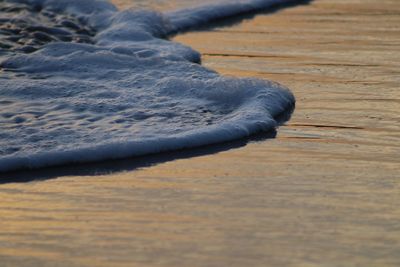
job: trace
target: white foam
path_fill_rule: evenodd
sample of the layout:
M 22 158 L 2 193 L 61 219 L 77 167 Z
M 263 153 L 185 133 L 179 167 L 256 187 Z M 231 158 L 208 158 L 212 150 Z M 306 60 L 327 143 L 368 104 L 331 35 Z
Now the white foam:
M 98 30 L 95 40 L 97 44 L 51 43 L 32 54 L 19 54 L 8 58 L 2 63 L 3 67 L 13 71 L 0 73 L 0 171 L 8 171 L 23 168 L 34 168 L 62 164 L 113 159 L 192 147 L 233 140 L 276 127 L 275 117 L 294 105 L 294 97 L 286 88 L 272 82 L 253 79 L 239 79 L 223 77 L 215 72 L 193 62 L 199 62 L 200 54 L 190 48 L 161 38 L 174 31 L 191 26 L 200 21 L 189 22 L 189 10 L 175 12 L 176 16 L 187 14 L 181 20 L 150 11 L 117 11 L 115 7 L 107 2 L 98 0 L 29 0 L 61 12 L 73 13 L 86 19 L 90 25 Z M 225 5 L 219 5 L 218 9 L 223 9 Z M 257 3 L 262 1 L 249 1 Z
M 233 1 L 220 1 L 209 5 L 186 8 L 180 10 L 169 12 L 166 15 L 171 22 L 173 32 L 178 32 L 202 25 L 210 22 L 216 20 L 234 16 L 241 14 L 269 8 L 280 5 L 301 2 L 298 0 L 235 0 Z

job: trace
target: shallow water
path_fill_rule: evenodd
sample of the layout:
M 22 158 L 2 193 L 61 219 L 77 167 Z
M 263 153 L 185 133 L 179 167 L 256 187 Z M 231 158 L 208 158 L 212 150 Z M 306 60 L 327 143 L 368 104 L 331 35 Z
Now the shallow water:
M 0 95 L 3 101 L 0 111 L 0 122 L 2 129 L 0 136 L 0 172 L 28 168 L 36 168 L 63 164 L 89 162 L 150 154 L 235 140 L 258 132 L 270 130 L 278 126 L 276 119 L 280 114 L 287 112 L 294 106 L 294 97 L 286 88 L 270 81 L 225 77 L 198 64 L 200 60 L 199 54 L 191 48 L 165 39 L 176 32 L 203 25 L 213 20 L 267 7 L 280 1 L 275 0 L 269 1 L 223 2 L 195 9 L 187 9 L 165 14 L 135 9 L 118 12 L 112 4 L 99 0 L 73 1 L 33 1 L 30 5 L 9 0 L 1 3 L 1 8 L 3 55 L 6 59 L 0 62 L 1 77 Z
M 197 157 L 168 159 L 139 165 L 139 169 L 85 177 L 84 170 L 75 170 L 61 177 L 56 168 L 51 176 L 60 178 L 23 184 L 12 183 L 0 185 L 0 261 L 6 266 L 187 266 L 400 266 L 399 195 L 400 150 L 399 107 L 399 23 L 400 5 L 398 1 L 316 0 L 309 5 L 257 16 L 231 27 L 222 27 L 176 37 L 178 41 L 186 43 L 202 52 L 204 64 L 226 74 L 273 79 L 290 87 L 297 97 L 297 107 L 290 122 L 281 127 L 276 138 L 218 150 L 214 154 L 198 153 Z M 128 161 L 121 165 L 136 165 Z
M 44 10 L 40 4 L 34 5 L 21 3 L 1 2 L 0 5 L 1 22 L 0 29 L 0 47 L 3 53 L 16 53 L 20 52 L 25 53 L 30 53 L 34 52 L 48 43 L 59 41 L 85 43 L 93 43 L 90 37 L 94 35 L 94 30 L 87 27 L 84 22 L 80 21 L 75 17 L 67 14 L 60 14 L 52 10 Z
M 144 0 L 116 0 L 111 2 L 115 3 L 120 9 L 134 8 L 137 9 L 149 9 L 161 11 L 161 12 L 177 10 L 178 9 L 189 8 L 201 5 L 216 3 L 219 1 L 205 0 L 200 2 L 195 0 L 154 0 L 150 1 Z

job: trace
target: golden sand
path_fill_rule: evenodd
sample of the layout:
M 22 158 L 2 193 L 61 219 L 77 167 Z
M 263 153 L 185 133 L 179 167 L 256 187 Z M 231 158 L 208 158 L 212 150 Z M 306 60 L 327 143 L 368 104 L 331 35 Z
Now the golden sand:
M 272 79 L 288 86 L 296 94 L 297 106 L 291 120 L 278 130 L 277 138 L 261 141 L 253 141 L 244 146 L 209 154 L 173 160 L 134 170 L 98 176 L 70 176 L 28 183 L 0 185 L 0 266 L 169 266 L 214 267 L 229 266 L 400 266 L 400 30 L 400 0 L 316 0 L 309 5 L 294 7 L 271 14 L 258 15 L 226 27 L 217 27 L 177 36 L 175 40 L 193 47 L 203 54 L 203 64 L 224 74 Z

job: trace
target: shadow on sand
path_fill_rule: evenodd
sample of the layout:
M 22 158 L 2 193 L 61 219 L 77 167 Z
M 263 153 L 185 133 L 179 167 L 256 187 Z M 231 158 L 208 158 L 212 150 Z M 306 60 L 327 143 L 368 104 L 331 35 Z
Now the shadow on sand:
M 24 170 L 5 173 L 0 173 L 0 184 L 13 183 L 20 183 L 36 181 L 41 181 L 68 176 L 81 176 L 104 175 L 115 173 L 140 169 L 175 160 L 196 157 L 213 154 L 243 147 L 250 143 L 263 141 L 275 138 L 277 134 L 275 129 L 268 132 L 259 133 L 246 138 L 234 141 L 195 148 L 161 153 L 139 157 L 135 157 L 118 160 L 110 160 L 101 162 L 64 165 L 38 169 Z M 211 22 L 204 26 L 185 30 L 184 33 L 190 30 L 201 31 L 206 31 L 218 27 L 226 27 L 241 23 L 243 20 L 251 19 L 258 14 L 267 14 L 274 13 L 284 8 L 301 5 L 309 4 L 312 0 L 305 0 L 294 3 L 277 5 L 267 9 L 256 12 L 249 12 L 235 16 L 222 18 Z M 291 108 L 276 118 L 280 126 L 289 120 L 295 108 Z
M 304 5 L 308 5 L 315 0 L 298 0 L 287 3 L 276 4 L 268 8 L 262 9 L 255 11 L 250 11 L 239 14 L 229 16 L 221 17 L 211 20 L 204 24 L 198 26 L 190 27 L 184 29 L 177 32 L 173 32 L 169 38 L 171 38 L 177 35 L 186 33 L 187 32 L 195 31 L 199 32 L 204 31 L 210 31 L 216 28 L 227 27 L 231 27 L 239 24 L 244 21 L 253 19 L 255 16 L 263 14 L 263 15 L 272 14 L 288 8 Z
M 274 129 L 267 132 L 262 132 L 239 140 L 189 149 L 185 149 L 174 151 L 117 160 L 110 160 L 93 163 L 82 163 L 58 166 L 36 169 L 29 169 L 4 173 L 0 173 L 0 184 L 15 183 L 22 183 L 36 181 L 41 181 L 68 176 L 83 176 L 104 175 L 128 171 L 132 171 L 143 168 L 154 166 L 163 163 L 177 160 L 214 154 L 246 146 L 249 143 L 260 142 L 275 138 L 278 132 Z M 289 120 L 294 110 L 294 107 L 276 118 L 280 126 Z

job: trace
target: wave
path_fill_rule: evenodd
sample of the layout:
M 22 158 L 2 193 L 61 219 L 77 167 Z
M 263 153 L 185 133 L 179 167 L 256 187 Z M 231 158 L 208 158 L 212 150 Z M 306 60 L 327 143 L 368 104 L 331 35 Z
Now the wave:
M 114 159 L 193 147 L 239 139 L 258 132 L 269 130 L 277 126 L 276 117 L 294 106 L 295 99 L 288 89 L 271 81 L 225 77 L 200 65 L 200 54 L 189 47 L 166 40 L 167 35 L 214 19 L 290 1 L 242 1 L 182 10 L 164 14 L 151 11 L 135 10 L 118 11 L 111 3 L 100 0 L 14 0 L 0 2 L 0 20 L 3 26 L 0 30 L 0 118 L 0 168 L 2 172 L 26 168 L 36 168 L 69 163 L 78 163 Z
M 267 9 L 283 5 L 293 4 L 303 2 L 300 0 L 255 0 L 251 1 L 247 0 L 237 1 L 224 1 L 204 6 L 192 7 L 166 13 L 166 15 L 172 25 L 171 29 L 171 33 L 174 33 L 198 27 L 214 21 L 231 17 L 246 13 Z

